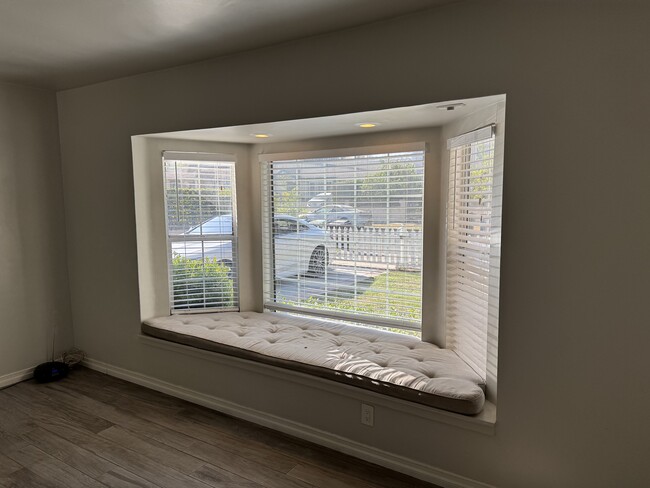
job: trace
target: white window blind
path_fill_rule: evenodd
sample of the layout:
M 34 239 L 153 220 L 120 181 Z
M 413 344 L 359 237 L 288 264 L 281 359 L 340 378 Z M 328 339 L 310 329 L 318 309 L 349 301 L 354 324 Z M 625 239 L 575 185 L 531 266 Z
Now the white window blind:
M 263 168 L 265 307 L 275 310 L 286 310 L 403 329 L 420 330 L 421 318 L 422 219 L 424 157 L 423 144 L 416 150 L 402 150 L 393 152 L 353 151 L 355 155 L 264 161 Z
M 163 155 L 167 237 L 169 253 L 168 268 L 169 272 L 170 306 L 172 312 L 180 313 L 214 310 L 238 310 L 237 225 L 235 203 L 235 169 L 232 156 L 196 153 L 180 153 L 165 151 Z
M 489 374 L 496 376 L 501 221 L 502 165 L 495 166 L 495 147 L 494 126 L 490 126 L 459 136 L 448 141 L 450 156 L 447 218 L 446 325 L 447 347 L 454 350 L 480 374 L 485 378 Z

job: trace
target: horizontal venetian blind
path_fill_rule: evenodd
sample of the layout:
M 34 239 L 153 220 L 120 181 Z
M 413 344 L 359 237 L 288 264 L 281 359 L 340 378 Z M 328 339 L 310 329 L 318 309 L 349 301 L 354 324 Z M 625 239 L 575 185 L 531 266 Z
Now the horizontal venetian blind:
M 232 156 L 211 154 L 164 152 L 163 157 L 166 225 L 169 254 L 168 264 L 171 312 L 181 313 L 215 310 L 238 310 L 238 285 L 237 226 L 235 202 L 235 168 Z
M 501 167 L 495 167 L 495 147 L 494 126 L 489 126 L 448 140 L 450 154 L 447 218 L 446 325 L 447 347 L 454 350 L 485 379 L 489 370 L 496 372 L 496 339 L 498 332 L 498 308 L 502 178 Z
M 348 155 L 328 156 L 321 154 L 316 158 L 272 160 L 268 155 L 262 163 L 263 186 L 265 305 L 268 309 L 285 310 L 404 329 L 419 330 L 421 319 L 422 215 L 424 175 L 424 149 L 418 144 L 417 149 L 370 153 L 354 150 Z

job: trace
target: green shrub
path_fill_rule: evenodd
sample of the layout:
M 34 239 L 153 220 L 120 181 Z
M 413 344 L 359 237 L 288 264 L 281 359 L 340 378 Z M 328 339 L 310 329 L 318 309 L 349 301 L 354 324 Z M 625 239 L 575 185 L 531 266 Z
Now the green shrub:
M 234 306 L 234 292 L 233 283 L 228 266 L 218 262 L 216 258 L 207 258 L 203 260 L 189 259 L 180 255 L 175 255 L 172 260 L 173 305 L 174 309 L 226 307 Z

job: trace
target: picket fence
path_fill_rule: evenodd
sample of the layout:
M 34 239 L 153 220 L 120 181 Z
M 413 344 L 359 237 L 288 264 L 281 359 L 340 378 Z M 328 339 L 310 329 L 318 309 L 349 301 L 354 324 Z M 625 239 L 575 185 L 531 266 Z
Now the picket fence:
M 335 243 L 337 250 L 336 260 L 365 263 L 386 264 L 402 269 L 420 268 L 422 264 L 422 231 L 403 227 L 395 228 L 365 227 L 359 228 L 347 226 L 327 226 L 331 238 Z

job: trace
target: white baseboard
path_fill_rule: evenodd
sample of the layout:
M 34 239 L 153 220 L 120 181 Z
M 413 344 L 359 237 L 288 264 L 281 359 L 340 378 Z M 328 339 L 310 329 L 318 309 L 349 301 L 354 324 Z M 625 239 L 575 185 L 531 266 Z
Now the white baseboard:
M 401 456 L 302 424 L 240 405 L 214 396 L 208 395 L 176 385 L 162 381 L 158 379 L 92 359 L 86 359 L 83 363 L 86 367 L 193 403 L 297 437 L 367 461 L 446 488 L 494 488 L 493 486 L 468 478 Z
M 35 366 L 30 368 L 29 368 L 18 371 L 0 376 L 0 388 L 4 388 L 28 379 L 32 379 Z

